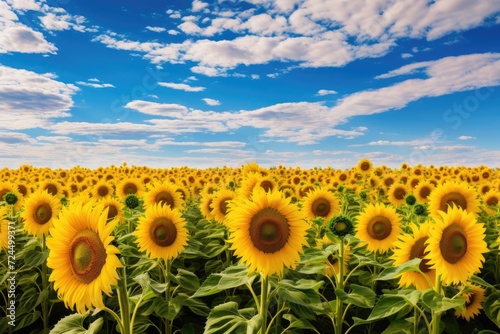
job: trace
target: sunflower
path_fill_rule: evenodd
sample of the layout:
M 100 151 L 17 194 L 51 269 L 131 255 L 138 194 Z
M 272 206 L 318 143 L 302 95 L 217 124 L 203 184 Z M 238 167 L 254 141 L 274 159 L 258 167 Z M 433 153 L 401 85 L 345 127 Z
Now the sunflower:
M 8 234 L 9 226 L 9 221 L 7 217 L 9 210 L 8 206 L 0 206 L 0 250 L 8 247 L 8 238 L 9 232 Z
M 205 194 L 201 199 L 199 206 L 201 212 L 203 216 L 206 220 L 211 220 L 214 218 L 212 214 L 212 204 L 214 196 L 213 195 Z
M 228 210 L 228 206 L 231 200 L 236 197 L 236 193 L 231 190 L 221 190 L 214 194 L 213 200 L 211 204 L 212 209 L 211 214 L 216 221 L 223 224 Z
M 369 159 L 365 158 L 362 158 L 358 163 L 356 168 L 358 173 L 363 174 L 361 175 L 366 175 L 370 173 L 372 169 L 373 165 Z
M 440 218 L 438 211 L 446 212 L 450 206 L 457 206 L 467 211 L 475 214 L 480 211 L 479 202 L 477 199 L 477 195 L 474 189 L 465 182 L 457 183 L 459 182 L 448 181 L 436 187 L 429 196 L 429 207 L 430 215 L 435 218 Z
M 323 189 L 317 188 L 307 194 L 304 200 L 303 205 L 303 209 L 307 218 L 312 219 L 316 217 L 323 217 L 325 222 L 330 218 L 337 214 L 340 209 L 340 203 L 338 199 L 334 196 L 332 192 Z
M 26 198 L 24 204 L 24 211 L 22 212 L 20 217 L 24 220 L 24 230 L 30 234 L 40 237 L 49 233 L 49 230 L 52 226 L 54 220 L 60 212 L 61 208 L 60 200 L 52 195 L 46 190 L 39 189 Z
M 102 199 L 108 197 L 113 196 L 114 190 L 110 183 L 108 181 L 104 180 L 100 180 L 94 185 L 92 187 L 91 193 L 93 198 L 100 199 Z
M 384 253 L 393 248 L 395 242 L 398 238 L 402 231 L 401 227 L 400 218 L 394 207 L 385 205 L 381 203 L 374 204 L 369 204 L 359 216 L 357 225 L 356 226 L 356 237 L 361 240 L 361 246 L 366 245 L 368 250 L 367 251 Z
M 124 179 L 123 179 L 117 184 L 116 189 L 116 193 L 119 198 L 124 199 L 127 195 L 132 194 L 136 195 L 138 197 L 142 196 L 142 193 L 144 189 L 144 185 L 140 179 L 136 178 L 125 177 Z
M 224 222 L 230 232 L 229 240 L 232 244 L 231 248 L 236 256 L 249 267 L 250 272 L 260 272 L 267 277 L 276 273 L 281 276 L 285 267 L 295 268 L 296 262 L 300 260 L 300 255 L 303 251 L 302 247 L 307 244 L 306 237 L 306 232 L 309 227 L 303 215 L 296 206 L 290 203 L 290 199 L 283 197 L 281 193 L 277 191 L 266 192 L 258 186 L 252 193 L 251 199 L 240 196 L 234 199 L 229 205 L 229 211 Z
M 399 283 L 400 287 L 407 287 L 414 285 L 417 290 L 423 291 L 429 288 L 431 288 L 435 281 L 436 273 L 435 269 L 429 269 L 428 260 L 423 258 L 427 253 L 426 246 L 426 242 L 429 237 L 432 225 L 428 223 L 424 223 L 418 227 L 416 225 L 412 225 L 412 234 L 404 234 L 400 235 L 399 240 L 394 243 L 395 247 L 393 256 L 392 257 L 394 261 L 393 266 L 399 266 L 415 258 L 422 258 L 419 268 L 421 272 L 404 272 L 400 277 Z
M 61 195 L 62 186 L 57 182 L 50 180 L 46 180 L 48 181 L 44 181 L 40 186 L 40 190 L 41 189 L 48 192 L 49 194 L 53 196 L 58 197 Z
M 498 211 L 499 204 L 500 198 L 500 191 L 490 191 L 484 195 L 483 198 L 483 207 L 485 211 L 492 215 L 496 215 Z
M 476 285 L 472 285 L 468 287 L 471 291 L 463 293 L 463 295 L 466 299 L 465 307 L 465 311 L 462 311 L 456 308 L 455 311 L 455 316 L 463 318 L 467 321 L 469 321 L 475 317 L 475 316 L 480 314 L 482 307 L 483 309 L 482 303 L 486 300 L 485 293 L 485 289 Z
M 134 234 L 137 238 L 138 247 L 141 252 L 145 251 L 148 257 L 153 258 L 161 258 L 165 260 L 174 259 L 187 246 L 188 236 L 188 231 L 186 227 L 186 222 L 178 209 L 171 209 L 168 205 L 158 204 L 154 204 L 146 209 L 145 214 L 139 218 L 139 222 Z
M 413 193 L 414 193 L 418 201 L 422 203 L 427 203 L 429 200 L 429 195 L 431 194 L 435 187 L 433 184 L 427 181 L 420 180 L 416 186 Z
M 48 280 L 54 283 L 54 289 L 58 292 L 58 296 L 64 300 L 66 307 L 74 309 L 83 315 L 87 309 L 91 310 L 95 307 L 102 309 L 105 307 L 102 298 L 102 292 L 110 295 L 112 291 L 112 286 L 116 286 L 119 278 L 117 271 L 122 265 L 117 256 L 119 250 L 111 244 L 114 238 L 111 234 L 117 222 L 107 223 L 107 209 L 103 210 L 102 205 L 76 203 L 63 209 L 60 216 L 54 220 L 53 226 L 50 230 L 50 237 L 46 239 L 49 250 L 47 266 L 53 270 Z
M 148 189 L 144 196 L 144 203 L 146 207 L 151 206 L 155 204 L 163 204 L 168 205 L 172 209 L 181 209 L 184 202 L 182 198 L 182 194 L 178 190 L 177 186 L 169 182 L 165 182 L 157 181 L 148 185 Z
M 326 263 L 325 274 L 329 277 L 333 277 L 339 274 L 340 266 L 338 253 L 334 254 L 333 253 L 328 255 Z M 350 259 L 351 261 L 352 253 L 350 246 L 346 246 L 344 250 L 343 265 L 344 265 L 343 270 L 344 274 L 348 272 L 348 266 Z M 319 243 L 320 248 L 325 248 L 334 243 L 325 235 Z
M 388 196 L 391 203 L 397 206 L 398 206 L 402 205 L 405 201 L 405 199 L 409 192 L 408 188 L 406 185 L 399 183 L 394 183 L 389 187 L 388 192 Z
M 103 205 L 104 209 L 108 209 L 107 221 L 114 219 L 119 223 L 123 223 L 125 220 L 123 211 L 124 205 L 124 204 L 114 197 L 107 197 L 99 200 L 99 202 Z
M 485 260 L 483 253 L 489 252 L 485 240 L 485 229 L 483 224 L 476 221 L 474 214 L 454 206 L 448 208 L 448 212 L 439 211 L 441 219 L 437 220 L 427 242 L 427 247 L 428 253 L 425 257 L 432 269 L 436 269 L 437 274 L 441 275 L 441 279 L 444 284 L 451 284 L 464 282 L 468 280 L 471 276 L 482 268 L 482 264 Z

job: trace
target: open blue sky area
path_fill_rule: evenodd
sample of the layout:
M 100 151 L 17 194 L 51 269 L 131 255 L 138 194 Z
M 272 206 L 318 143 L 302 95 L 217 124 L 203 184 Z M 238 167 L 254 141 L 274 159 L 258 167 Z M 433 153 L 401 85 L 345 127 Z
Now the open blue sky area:
M 187 166 L 203 168 L 222 166 L 236 167 L 254 161 L 265 167 L 284 166 L 350 168 L 363 158 L 369 158 L 374 164 L 397 168 L 403 163 L 429 165 L 500 167 L 500 0 L 250 0 L 246 1 L 154 0 L 142 1 L 0 0 L 0 167 L 16 168 L 25 163 L 40 167 L 67 168 L 77 165 L 91 168 L 123 164 L 157 167 Z

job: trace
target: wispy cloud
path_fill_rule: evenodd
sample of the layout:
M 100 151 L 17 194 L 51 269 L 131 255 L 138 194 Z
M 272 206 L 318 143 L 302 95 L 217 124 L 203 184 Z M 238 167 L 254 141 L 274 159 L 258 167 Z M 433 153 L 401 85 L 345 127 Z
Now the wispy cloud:
M 461 136 L 460 136 L 456 139 L 464 141 L 465 140 L 471 140 L 476 139 L 476 137 L 463 135 Z
M 206 89 L 205 87 L 195 86 L 191 86 L 187 84 L 181 83 L 164 82 L 160 82 L 157 84 L 163 87 L 166 87 L 178 90 L 182 90 L 188 92 L 200 92 L 205 90 Z
M 221 104 L 219 100 L 208 98 L 204 98 L 202 99 L 207 105 L 212 106 L 217 106 Z
M 322 96 L 336 94 L 338 93 L 334 90 L 320 89 L 317 93 L 316 95 L 318 96 Z
M 159 33 L 166 31 L 166 28 L 160 27 L 146 26 L 146 28 L 147 30 Z

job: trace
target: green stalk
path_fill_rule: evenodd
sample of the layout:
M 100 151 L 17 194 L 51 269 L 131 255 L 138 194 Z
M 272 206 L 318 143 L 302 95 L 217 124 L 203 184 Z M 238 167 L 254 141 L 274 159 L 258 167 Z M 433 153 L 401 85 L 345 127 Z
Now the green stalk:
M 42 301 L 42 309 L 43 329 L 43 333 L 49 333 L 49 328 L 48 295 L 47 298 Z M 42 270 L 41 274 L 42 284 L 42 291 L 48 291 L 48 272 L 46 260 L 42 262 Z M 42 254 L 44 254 L 47 248 L 46 243 L 46 237 L 47 236 L 43 235 L 41 240 L 42 244 Z
M 118 296 L 120 308 L 121 321 L 123 333 L 121 334 L 131 334 L 132 332 L 130 320 L 130 314 L 128 294 L 126 285 L 127 285 L 126 265 L 122 269 L 122 276 L 118 283 Z
M 269 289 L 269 281 L 268 277 L 262 274 L 261 275 L 261 296 L 259 308 L 259 314 L 261 315 L 262 319 L 262 324 L 261 328 L 259 332 L 261 334 L 266 334 L 267 324 L 268 303 Z
M 339 257 L 338 261 L 339 265 L 339 270 L 337 284 L 337 289 L 344 290 L 344 267 L 343 269 L 344 262 L 343 257 L 344 259 L 344 240 L 342 237 L 339 249 Z M 337 302 L 336 304 L 337 308 L 336 312 L 335 333 L 340 334 L 342 333 L 343 321 L 343 303 L 337 297 Z
M 439 327 L 441 315 L 443 313 L 432 310 L 431 333 L 432 334 L 439 334 Z M 434 287 L 436 292 L 440 294 L 441 294 L 442 283 L 441 280 L 441 275 L 436 275 L 435 287 Z
M 165 270 L 164 274 L 166 286 L 165 294 L 165 298 L 167 307 L 166 313 L 167 312 L 165 320 L 166 334 L 171 334 L 172 332 L 172 324 L 170 320 L 168 318 L 168 312 L 170 301 L 170 294 L 171 282 L 169 276 L 170 271 L 171 267 L 171 261 L 169 260 L 165 260 Z

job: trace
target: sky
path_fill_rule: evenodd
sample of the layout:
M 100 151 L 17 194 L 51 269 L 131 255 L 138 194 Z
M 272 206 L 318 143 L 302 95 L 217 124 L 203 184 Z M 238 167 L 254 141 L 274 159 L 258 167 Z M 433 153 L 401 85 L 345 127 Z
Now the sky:
M 200 168 L 229 166 L 238 167 L 254 161 L 264 167 L 283 166 L 307 168 L 350 168 L 363 158 L 369 158 L 373 164 L 397 168 L 403 163 L 428 166 L 500 166 L 500 0 L 258 0 L 236 1 L 168 0 L 133 1 L 129 0 L 0 0 L 0 167 L 17 168 L 23 164 L 54 168 L 117 166 L 122 164 L 166 168 L 181 166 Z

